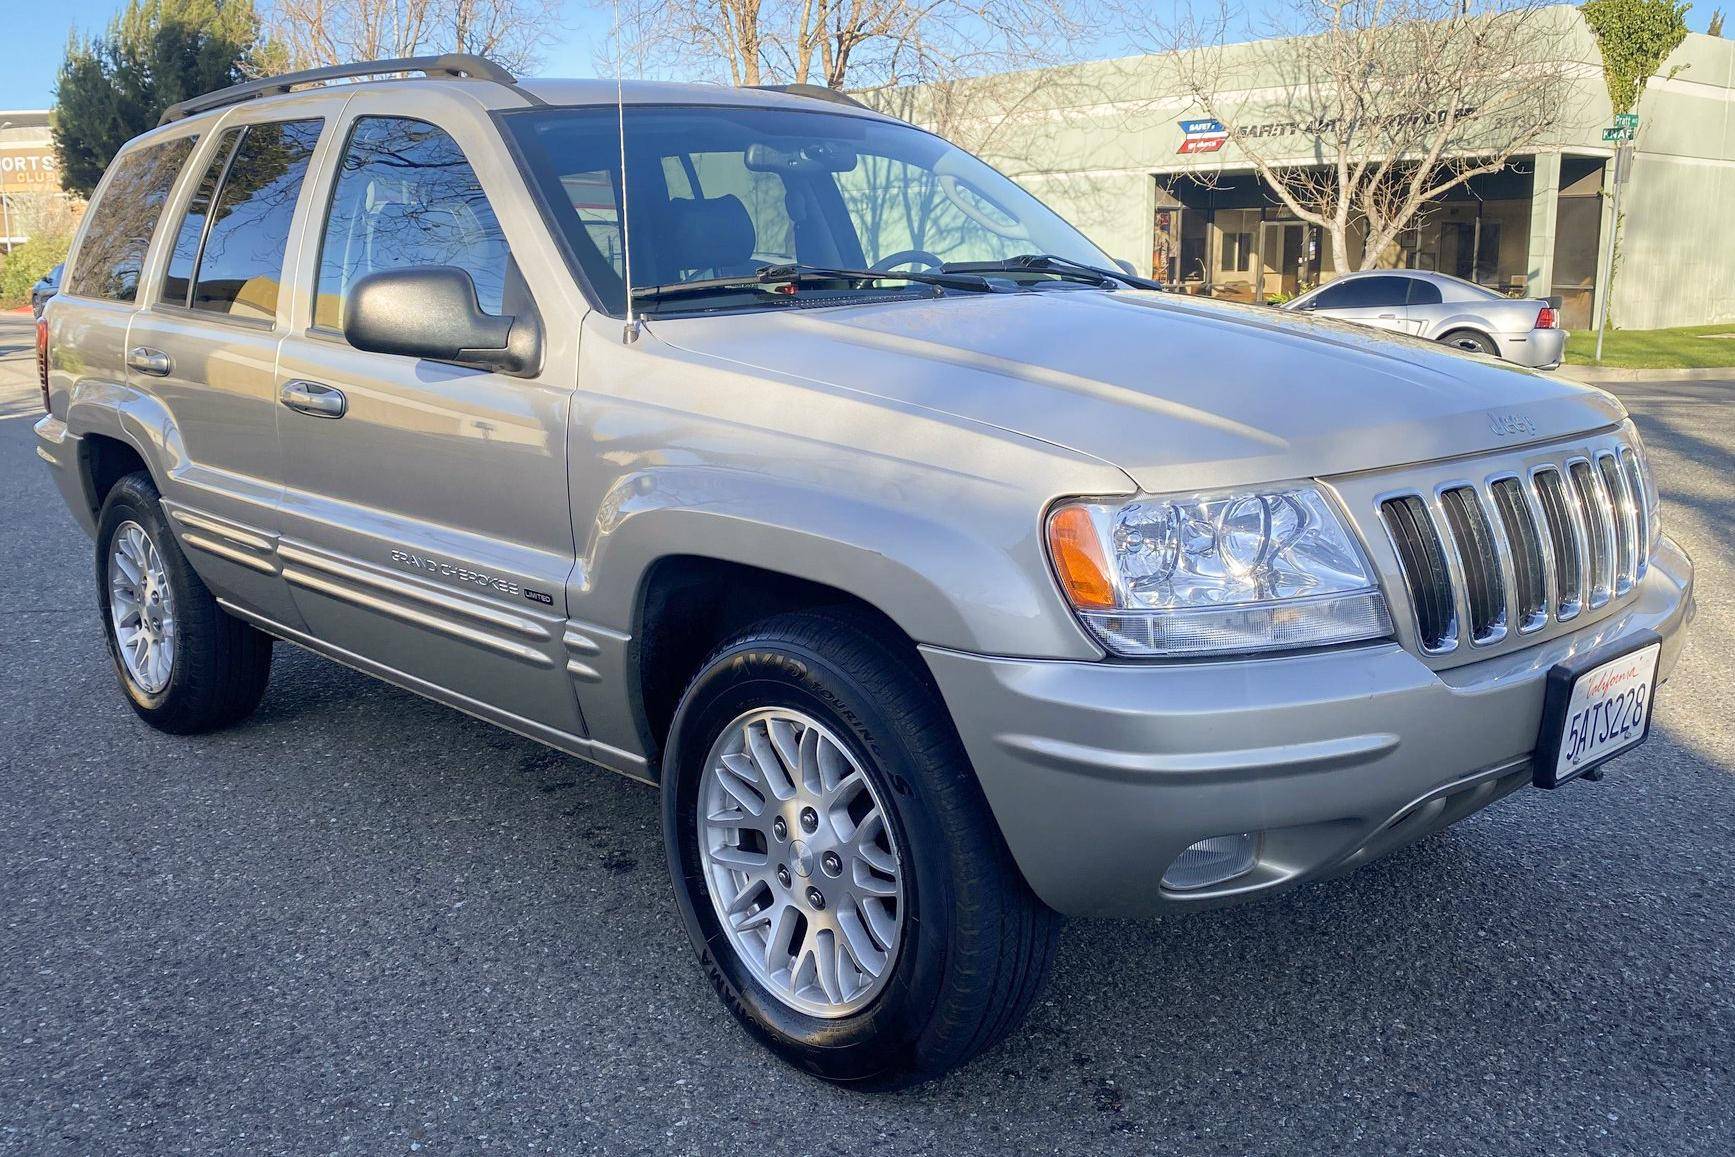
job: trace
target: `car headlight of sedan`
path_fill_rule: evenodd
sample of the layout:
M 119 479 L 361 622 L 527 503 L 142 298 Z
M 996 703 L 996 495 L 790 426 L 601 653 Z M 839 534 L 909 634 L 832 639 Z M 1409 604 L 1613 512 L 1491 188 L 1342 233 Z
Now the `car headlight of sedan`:
M 1344 643 L 1390 636 L 1391 619 L 1369 563 L 1326 498 L 1313 485 L 1297 484 L 1223 493 L 1138 498 L 1122 502 L 1068 501 L 1050 511 L 1046 539 L 1057 578 L 1084 624 L 1109 651 L 1123 657 L 1175 657 L 1246 653 Z

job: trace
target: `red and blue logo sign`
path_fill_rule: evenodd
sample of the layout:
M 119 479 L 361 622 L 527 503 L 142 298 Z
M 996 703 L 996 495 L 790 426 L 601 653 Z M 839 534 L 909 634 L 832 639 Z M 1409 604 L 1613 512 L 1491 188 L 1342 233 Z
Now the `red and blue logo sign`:
M 1177 152 L 1181 154 L 1211 153 L 1222 149 L 1227 139 L 1227 131 L 1222 123 L 1215 119 L 1189 119 L 1178 122 L 1184 135 Z

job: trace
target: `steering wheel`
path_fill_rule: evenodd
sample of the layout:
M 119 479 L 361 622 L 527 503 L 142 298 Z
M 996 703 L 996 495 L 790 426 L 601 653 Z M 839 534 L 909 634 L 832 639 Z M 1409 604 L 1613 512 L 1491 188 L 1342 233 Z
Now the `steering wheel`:
M 906 249 L 885 256 L 873 262 L 868 269 L 877 272 L 888 272 L 899 266 L 910 264 L 921 264 L 937 269 L 945 264 L 940 258 L 928 251 L 919 249 Z

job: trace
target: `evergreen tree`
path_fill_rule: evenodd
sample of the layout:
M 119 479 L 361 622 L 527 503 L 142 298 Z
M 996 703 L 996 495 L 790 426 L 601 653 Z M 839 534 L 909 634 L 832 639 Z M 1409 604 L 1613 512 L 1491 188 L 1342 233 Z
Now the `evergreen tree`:
M 238 82 L 261 63 L 259 20 L 251 0 L 128 0 L 127 7 L 114 17 L 103 34 L 71 39 L 58 77 L 53 132 L 63 187 L 89 197 L 112 157 L 127 140 L 155 126 L 163 110 L 172 103 Z

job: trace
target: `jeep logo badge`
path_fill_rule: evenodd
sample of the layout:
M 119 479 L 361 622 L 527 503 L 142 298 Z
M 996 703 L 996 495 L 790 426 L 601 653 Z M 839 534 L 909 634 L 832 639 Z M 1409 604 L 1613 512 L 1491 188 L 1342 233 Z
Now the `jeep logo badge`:
M 1511 412 L 1489 411 L 1487 415 L 1491 432 L 1497 437 L 1534 436 L 1539 433 L 1539 429 L 1533 419 L 1521 412 Z

